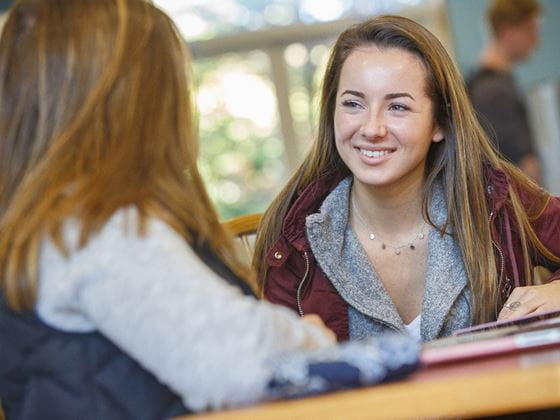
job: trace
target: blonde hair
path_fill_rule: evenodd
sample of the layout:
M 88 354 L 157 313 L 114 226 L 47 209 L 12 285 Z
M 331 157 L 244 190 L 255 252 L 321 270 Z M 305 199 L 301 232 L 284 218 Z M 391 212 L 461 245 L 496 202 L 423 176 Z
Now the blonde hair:
M 339 177 L 351 174 L 336 150 L 333 118 L 339 78 L 345 60 L 355 48 L 366 45 L 375 45 L 381 48 L 399 48 L 416 55 L 424 64 L 427 71 L 426 90 L 434 105 L 434 119 L 445 134 L 445 140 L 432 145 L 428 157 L 423 198 L 423 211 L 425 219 L 431 223 L 428 213 L 430 194 L 438 180 L 442 181 L 448 209 L 448 217 L 444 226 L 436 227 L 443 232 L 451 226 L 461 249 L 473 297 L 473 322 L 483 322 L 495 318 L 495 307 L 498 300 L 498 280 L 487 204 L 484 172 L 486 166 L 502 169 L 519 185 L 541 197 L 534 214 L 528 215 L 521 205 L 517 191 L 510 186 L 508 202 L 520 231 L 527 278 L 532 279 L 527 238 L 546 257 L 559 260 L 539 242 L 530 225 L 530 217 L 536 216 L 546 205 L 547 197 L 514 167 L 500 158 L 478 121 L 466 92 L 463 80 L 456 66 L 438 39 L 424 27 L 407 18 L 395 16 L 380 16 L 347 29 L 338 38 L 331 53 L 323 81 L 318 135 L 311 151 L 266 212 L 258 235 L 253 263 L 262 293 L 268 269 L 266 254 L 280 236 L 283 221 L 295 197 L 312 182 L 323 176 Z
M 0 260 L 0 286 L 9 304 L 16 309 L 30 308 L 34 304 L 38 277 L 38 256 L 40 243 L 46 234 L 51 236 L 60 249 L 68 252 L 61 236 L 61 225 L 67 218 L 77 218 L 81 223 L 80 246 L 84 246 L 93 233 L 100 229 L 114 212 L 124 206 L 135 206 L 140 214 L 139 230 L 143 231 L 147 216 L 160 217 L 192 244 L 196 241 L 208 243 L 222 260 L 239 275 L 245 272 L 236 258 L 231 239 L 221 226 L 197 169 L 197 139 L 187 54 L 176 28 L 167 16 L 149 3 L 141 0 L 74 0 L 70 1 L 20 0 L 15 3 L 6 22 L 0 42 Z

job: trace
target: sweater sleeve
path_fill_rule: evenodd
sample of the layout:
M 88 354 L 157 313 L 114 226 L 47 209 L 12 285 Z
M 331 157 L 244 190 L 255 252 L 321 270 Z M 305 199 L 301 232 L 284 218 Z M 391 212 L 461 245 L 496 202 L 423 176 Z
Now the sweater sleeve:
M 56 255 L 51 244 L 45 253 L 47 260 L 42 259 L 38 313 L 46 322 L 61 329 L 79 329 L 87 324 L 107 337 L 182 397 L 187 406 L 195 410 L 213 409 L 246 404 L 263 398 L 271 374 L 270 359 L 276 355 L 295 350 L 312 350 L 329 346 L 330 342 L 319 329 L 301 322 L 291 311 L 243 295 L 234 287 L 227 284 L 202 263 L 186 242 L 167 225 L 157 219 L 149 222 L 147 235 L 141 236 L 133 229 L 123 229 L 123 218 L 114 216 L 98 235 L 83 248 L 72 253 L 68 260 Z M 64 293 L 56 293 L 61 290 L 60 278 L 64 278 Z M 81 318 L 71 317 L 78 312 Z

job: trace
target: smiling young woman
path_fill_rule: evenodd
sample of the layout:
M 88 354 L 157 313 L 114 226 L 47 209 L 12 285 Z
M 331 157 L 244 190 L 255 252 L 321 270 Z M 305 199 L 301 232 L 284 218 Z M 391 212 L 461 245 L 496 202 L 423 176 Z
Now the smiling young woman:
M 336 332 L 339 339 L 360 338 L 390 330 L 405 331 L 424 341 L 450 334 L 455 329 L 509 315 L 512 310 L 502 306 L 513 299 L 523 301 L 516 308 L 516 315 L 560 307 L 560 286 L 551 280 L 560 279 L 560 200 L 545 193 L 498 154 L 480 126 L 468 98 L 461 75 L 438 39 L 421 25 L 404 17 L 379 16 L 342 32 L 333 49 L 323 82 L 318 137 L 309 155 L 265 213 L 258 237 L 254 262 L 264 296 L 304 314 L 316 313 Z M 539 263 L 554 272 L 547 285 L 532 286 L 532 268 Z

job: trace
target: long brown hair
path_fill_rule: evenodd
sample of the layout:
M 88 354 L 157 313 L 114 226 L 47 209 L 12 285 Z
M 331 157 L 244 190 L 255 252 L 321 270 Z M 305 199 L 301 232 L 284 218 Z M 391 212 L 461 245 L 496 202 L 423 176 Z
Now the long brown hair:
M 532 279 L 527 238 L 544 256 L 559 261 L 538 240 L 530 225 L 530 219 L 543 209 L 548 197 L 522 175 L 515 167 L 501 159 L 478 122 L 465 89 L 463 80 L 455 64 L 437 38 L 421 25 L 407 18 L 395 16 L 380 16 L 349 28 L 341 34 L 333 47 L 323 81 L 318 136 L 309 154 L 265 213 L 258 236 L 253 264 L 257 272 L 259 285 L 262 292 L 268 268 L 265 257 L 267 252 L 279 237 L 285 216 L 296 195 L 312 182 L 323 176 L 351 175 L 336 149 L 333 120 L 338 84 L 342 67 L 346 59 L 355 48 L 366 45 L 374 45 L 380 48 L 399 48 L 417 55 L 427 70 L 426 90 L 434 105 L 434 119 L 445 134 L 445 140 L 431 145 L 426 168 L 426 177 L 423 195 L 423 213 L 426 220 L 431 223 L 428 213 L 430 194 L 437 180 L 442 180 L 448 208 L 447 223 L 438 227 L 443 233 L 449 224 L 452 228 L 461 249 L 473 297 L 473 322 L 482 322 L 493 318 L 498 297 L 497 291 L 498 279 L 489 220 L 484 172 L 485 165 L 504 170 L 518 184 L 541 197 L 541 204 L 534 214 L 528 215 L 521 205 L 517 192 L 510 187 L 508 202 L 520 231 L 527 278 Z
M 16 309 L 30 308 L 34 304 L 38 277 L 38 257 L 41 240 L 48 234 L 62 251 L 68 251 L 62 239 L 61 226 L 68 217 L 81 221 L 80 247 L 95 233 L 115 211 L 125 206 L 135 206 L 140 214 L 139 230 L 143 231 L 147 216 L 162 218 L 190 243 L 196 240 L 208 242 L 222 260 L 238 273 L 244 272 L 236 259 L 231 239 L 221 226 L 197 169 L 197 139 L 187 53 L 175 27 L 169 18 L 150 3 L 140 0 L 18 0 L 10 11 L 0 43 L 0 228 L 0 286 L 9 304 Z

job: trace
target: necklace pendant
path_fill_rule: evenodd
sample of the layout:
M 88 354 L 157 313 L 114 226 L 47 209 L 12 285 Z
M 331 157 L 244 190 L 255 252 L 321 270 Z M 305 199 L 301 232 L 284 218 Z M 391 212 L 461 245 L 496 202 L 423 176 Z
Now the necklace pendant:
M 422 240 L 422 238 L 423 240 L 425 236 L 424 233 L 420 233 L 418 236 L 418 238 Z
M 375 238 L 375 234 L 374 233 L 370 233 L 369 235 L 369 239 L 372 240 L 376 239 Z
M 395 249 L 395 253 L 396 255 L 400 255 L 401 252 L 400 249 Z

